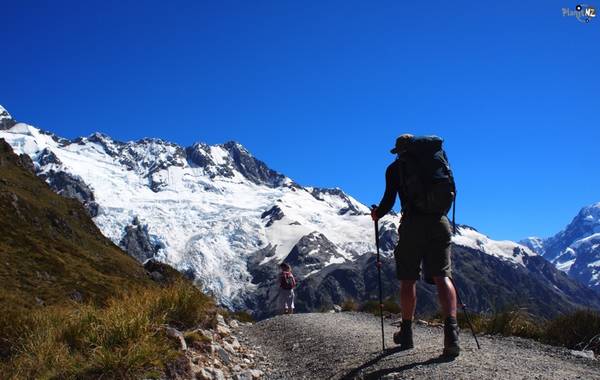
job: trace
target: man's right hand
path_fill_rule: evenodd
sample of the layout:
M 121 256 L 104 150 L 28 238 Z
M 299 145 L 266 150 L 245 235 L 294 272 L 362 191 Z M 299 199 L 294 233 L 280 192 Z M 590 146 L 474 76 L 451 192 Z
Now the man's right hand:
M 373 221 L 378 221 L 379 217 L 377 215 L 377 207 L 373 207 L 371 210 L 371 216 Z

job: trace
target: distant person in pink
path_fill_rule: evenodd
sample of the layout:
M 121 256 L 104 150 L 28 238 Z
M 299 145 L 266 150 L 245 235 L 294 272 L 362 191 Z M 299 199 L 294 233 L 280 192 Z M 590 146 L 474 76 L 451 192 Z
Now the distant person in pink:
M 293 314 L 294 308 L 294 289 L 296 286 L 296 282 L 294 277 L 291 271 L 290 265 L 286 263 L 282 263 L 280 266 L 281 272 L 279 278 L 279 300 L 281 308 L 284 314 Z

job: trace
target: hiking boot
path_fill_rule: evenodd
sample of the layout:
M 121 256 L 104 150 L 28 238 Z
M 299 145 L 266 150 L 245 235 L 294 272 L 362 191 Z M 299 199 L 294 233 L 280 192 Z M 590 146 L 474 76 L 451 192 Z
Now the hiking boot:
M 400 327 L 400 330 L 393 334 L 393 339 L 394 343 L 400 345 L 400 350 L 405 350 L 412 349 L 414 346 L 413 340 L 412 325 L 412 320 L 403 320 Z
M 459 341 L 459 330 L 457 320 L 455 317 L 447 317 L 444 323 L 444 343 L 443 356 L 448 357 L 455 357 L 459 356 L 460 352 Z

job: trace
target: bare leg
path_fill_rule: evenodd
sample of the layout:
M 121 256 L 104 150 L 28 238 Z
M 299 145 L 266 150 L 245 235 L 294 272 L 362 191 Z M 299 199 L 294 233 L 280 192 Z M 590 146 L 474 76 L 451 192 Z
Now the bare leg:
M 402 317 L 403 320 L 413 320 L 416 306 L 416 280 L 401 280 L 400 293 L 400 298 Z
M 448 277 L 434 277 L 434 281 L 437 287 L 438 297 L 444 318 L 451 317 L 456 318 L 457 312 L 457 302 L 456 291 L 451 281 Z

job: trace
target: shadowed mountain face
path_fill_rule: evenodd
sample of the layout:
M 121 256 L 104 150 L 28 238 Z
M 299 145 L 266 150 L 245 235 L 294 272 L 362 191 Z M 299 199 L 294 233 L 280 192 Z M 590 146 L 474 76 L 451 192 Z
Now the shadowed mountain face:
M 452 244 L 453 274 L 463 300 L 473 312 L 494 312 L 523 307 L 533 314 L 550 317 L 569 312 L 577 308 L 591 308 L 600 309 L 600 298 L 593 291 L 571 279 L 539 255 L 522 255 L 523 265 L 499 258 L 474 248 Z M 327 310 L 348 300 L 363 302 L 370 300 L 378 300 L 378 284 L 375 253 L 361 255 L 356 261 L 329 265 L 311 273 L 311 265 L 316 266 L 327 257 L 335 257 L 331 252 L 332 246 L 323 240 L 316 243 L 313 234 L 300 240 L 285 260 L 299 279 L 296 304 L 297 310 L 301 312 Z M 257 253 L 249 263 L 250 269 L 257 279 L 258 289 L 253 298 L 254 306 L 258 317 L 266 317 L 278 313 L 277 290 L 278 268 L 273 265 L 259 265 L 272 253 L 272 249 Z M 382 285 L 384 298 L 391 297 L 398 302 L 399 282 L 396 278 L 394 258 L 386 253 L 382 259 Z M 417 312 L 423 315 L 434 314 L 438 309 L 435 286 L 419 281 Z M 398 235 L 384 229 L 381 235 L 392 235 L 390 245 L 394 245 Z M 465 231 L 463 226 L 458 231 Z
M 141 266 L 102 235 L 80 202 L 57 195 L 51 188 L 34 174 L 32 164 L 28 156 L 14 154 L 9 144 L 0 138 L 0 238 L 0 307 L 27 308 L 65 302 L 69 300 L 100 302 L 124 290 L 141 286 L 148 286 L 150 282 Z

